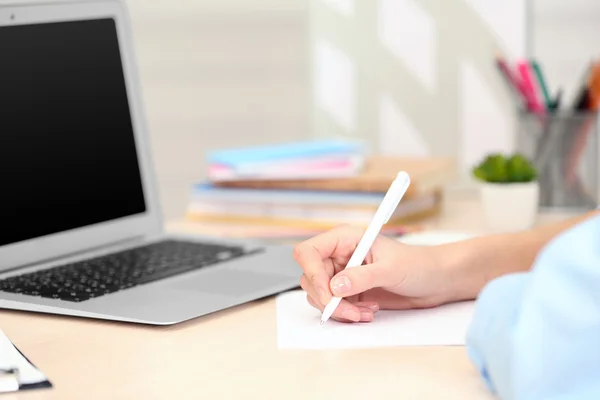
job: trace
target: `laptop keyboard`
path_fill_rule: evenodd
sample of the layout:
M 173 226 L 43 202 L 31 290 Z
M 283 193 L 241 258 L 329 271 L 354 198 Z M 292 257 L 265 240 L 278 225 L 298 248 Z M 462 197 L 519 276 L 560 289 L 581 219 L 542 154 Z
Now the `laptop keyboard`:
M 62 265 L 48 269 L 12 277 L 0 281 L 0 291 L 29 295 L 75 302 L 80 302 L 187 272 L 196 270 L 250 254 L 245 248 L 194 242 L 167 240 L 160 242 L 74 263 Z

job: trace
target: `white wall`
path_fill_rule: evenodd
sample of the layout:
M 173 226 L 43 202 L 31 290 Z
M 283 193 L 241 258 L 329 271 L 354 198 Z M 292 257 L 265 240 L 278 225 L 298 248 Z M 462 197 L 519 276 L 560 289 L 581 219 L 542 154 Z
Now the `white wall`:
M 501 4 L 493 0 L 335 0 L 311 0 L 311 31 L 315 76 L 315 100 L 314 104 L 315 134 L 321 136 L 355 137 L 366 140 L 375 150 L 391 155 L 406 156 L 448 156 L 456 158 L 464 180 L 471 181 L 471 168 L 490 152 L 510 152 L 514 147 L 514 117 L 518 108 L 494 62 L 494 56 L 499 50 L 513 57 L 523 57 L 526 53 L 526 13 L 529 0 L 504 0 Z M 339 4 L 351 4 L 353 8 L 340 7 Z
M 542 63 L 554 92 L 560 86 L 564 87 L 567 101 L 571 100 L 584 70 L 584 66 L 594 57 L 600 57 L 600 1 L 596 0 L 533 0 L 532 8 L 533 24 L 533 38 L 532 49 L 533 53 Z
M 191 184 L 205 177 L 204 153 L 211 149 L 238 144 L 242 145 L 298 139 L 310 136 L 309 49 L 309 0 L 127 0 L 132 14 L 137 48 L 163 204 L 167 218 L 179 217 L 183 213 Z M 584 63 L 593 55 L 600 55 L 600 0 L 532 0 L 533 22 L 533 52 L 542 62 L 554 91 L 560 83 L 571 92 L 581 74 Z
M 308 124 L 307 26 L 306 5 L 303 0 L 127 0 L 133 21 L 135 40 L 160 189 L 162 193 L 161 199 L 167 219 L 181 217 L 185 210 L 191 185 L 205 177 L 204 154 L 211 149 L 240 145 L 241 146 L 301 138 L 307 134 Z

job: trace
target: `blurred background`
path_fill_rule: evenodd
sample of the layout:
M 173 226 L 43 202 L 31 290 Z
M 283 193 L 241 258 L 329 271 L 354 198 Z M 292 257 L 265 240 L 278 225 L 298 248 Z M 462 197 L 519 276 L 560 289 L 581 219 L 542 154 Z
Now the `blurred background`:
M 516 107 L 493 61 L 498 52 L 514 57 L 533 56 L 542 64 L 552 92 L 564 87 L 564 98 L 570 100 L 575 94 L 586 63 L 600 51 L 600 3 L 596 0 L 380 0 L 128 0 L 146 107 L 165 218 L 182 218 L 189 200 L 191 186 L 206 178 L 206 153 L 218 149 L 329 137 L 363 138 L 373 150 L 392 155 L 455 156 L 463 172 L 487 152 L 514 148 Z M 470 184 L 465 177 L 457 185 Z

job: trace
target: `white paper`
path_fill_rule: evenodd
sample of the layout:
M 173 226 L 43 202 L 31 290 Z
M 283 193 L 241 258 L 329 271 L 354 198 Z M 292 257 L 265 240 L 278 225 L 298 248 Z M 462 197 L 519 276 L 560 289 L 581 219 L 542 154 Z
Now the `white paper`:
M 276 302 L 278 349 L 322 349 L 367 348 L 401 346 L 464 345 L 466 335 L 474 310 L 474 302 L 464 302 L 451 304 L 431 309 L 393 311 L 383 310 L 376 313 L 374 321 L 367 323 L 343 323 L 331 320 L 320 326 L 321 313 L 307 303 L 305 291 L 297 290 L 278 295 Z
M 43 382 L 47 380 L 46 376 L 23 357 L 4 333 L 0 329 L 0 369 L 18 369 L 19 384 L 23 385 Z M 7 387 L 5 386 L 0 389 L 1 390 L 9 391 Z
M 18 380 L 14 374 L 1 374 L 0 377 L 0 393 L 14 392 L 19 390 L 19 384 Z

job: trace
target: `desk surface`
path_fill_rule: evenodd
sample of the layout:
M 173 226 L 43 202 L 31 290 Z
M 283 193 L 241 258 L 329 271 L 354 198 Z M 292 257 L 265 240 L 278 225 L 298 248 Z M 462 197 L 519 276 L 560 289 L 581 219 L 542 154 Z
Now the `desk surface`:
M 366 398 L 472 400 L 492 399 L 468 359 L 464 347 L 389 348 L 372 350 L 279 351 L 276 344 L 275 301 L 269 298 L 172 327 L 150 327 L 100 321 L 7 311 L 0 312 L 0 327 L 9 337 L 53 382 L 55 388 L 3 396 L 4 399 L 152 399 L 156 398 L 257 399 L 362 399 Z M 455 197 L 449 200 L 442 216 L 431 219 L 427 225 L 433 228 L 484 232 L 481 208 L 473 197 Z M 203 230 L 195 224 L 172 223 L 168 229 L 191 232 Z M 541 215 L 540 222 L 565 218 L 569 215 Z

